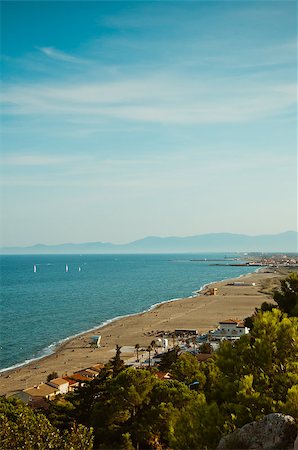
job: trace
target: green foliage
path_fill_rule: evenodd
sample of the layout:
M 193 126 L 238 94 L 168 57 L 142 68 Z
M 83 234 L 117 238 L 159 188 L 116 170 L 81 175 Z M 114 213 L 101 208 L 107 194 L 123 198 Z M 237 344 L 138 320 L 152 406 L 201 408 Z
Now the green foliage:
M 21 449 L 32 450 L 38 449 L 43 450 L 53 449 L 54 450 L 92 450 L 93 444 L 92 430 L 88 429 L 81 425 L 73 425 L 72 429 L 63 433 L 53 426 L 46 417 L 42 414 L 34 412 L 30 407 L 16 400 L 9 400 L 2 398 L 0 400 L 0 440 L 3 449 L 12 449 L 17 450 Z
M 217 436 L 220 431 L 212 434 L 210 430 L 217 421 L 216 408 L 215 404 L 207 406 L 205 397 L 189 390 L 185 384 L 176 380 L 162 381 L 155 378 L 149 370 L 137 370 L 133 368 L 129 368 L 120 372 L 118 376 L 108 381 L 105 386 L 105 390 L 102 395 L 93 406 L 91 417 L 92 425 L 95 431 L 96 441 L 101 443 L 106 448 L 136 448 L 157 449 L 168 448 L 171 444 L 176 442 L 175 437 L 178 432 L 180 442 L 186 442 L 189 448 L 193 448 L 194 438 L 194 433 L 188 425 L 188 417 L 191 413 L 191 408 L 186 405 L 191 404 L 196 408 L 201 408 L 204 403 L 204 414 L 210 411 L 210 415 L 206 415 L 206 420 L 200 417 L 200 424 L 195 425 L 193 420 L 190 426 L 196 429 L 196 434 L 204 443 L 212 436 Z M 212 414 L 213 420 L 208 429 L 207 423 Z M 183 418 L 184 427 L 180 427 L 180 423 Z M 213 437 L 212 443 L 217 438 Z M 177 443 L 176 448 L 181 444 Z
M 219 428 L 221 421 L 221 419 L 218 407 L 214 402 L 208 405 L 203 394 L 198 395 L 193 397 L 191 401 L 178 412 L 174 425 L 174 432 L 170 440 L 170 447 L 178 450 L 182 448 L 186 450 L 197 449 L 215 448 L 220 436 L 220 432 Z
M 116 353 L 114 358 L 112 358 L 111 363 L 112 370 L 113 374 L 113 377 L 116 377 L 119 373 L 124 367 L 124 363 L 120 356 L 121 354 L 121 347 L 117 345 L 116 346 Z
M 176 418 L 179 413 L 179 410 L 189 402 L 190 402 L 194 395 L 188 388 L 187 386 L 175 380 L 163 381 L 157 380 L 153 387 L 151 394 L 150 402 L 139 419 L 138 436 L 142 438 L 144 444 L 153 448 L 158 448 L 159 445 L 168 446 L 175 433 L 175 428 Z
M 106 389 L 101 398 L 94 406 L 92 413 L 91 420 L 95 430 L 95 434 L 100 441 L 108 442 L 119 441 L 125 432 L 131 432 L 131 427 L 137 424 L 135 419 L 139 416 L 142 410 L 150 402 L 150 394 L 153 388 L 155 382 L 157 382 L 156 378 L 147 370 L 137 370 L 133 368 L 129 368 L 120 372 L 117 377 L 109 381 L 106 385 Z
M 137 355 L 137 363 L 139 360 L 139 355 L 140 345 L 138 344 L 136 344 L 135 347 Z
M 265 312 L 268 311 L 272 311 L 275 307 L 276 309 L 276 305 L 272 304 L 273 303 L 263 302 L 261 305 L 261 311 Z
M 180 349 L 178 348 L 180 347 L 176 347 L 173 349 L 169 350 L 165 353 L 161 355 L 161 362 L 159 366 L 160 370 L 166 372 L 170 371 L 173 363 L 174 364 L 177 361 Z
M 200 345 L 199 350 L 200 353 L 204 353 L 209 354 L 213 353 L 213 349 L 212 345 L 208 342 L 204 342 L 204 343 Z
M 130 433 L 127 432 L 122 435 L 121 450 L 135 450 L 135 447 L 133 446 L 131 438 Z
M 69 401 L 66 398 L 58 396 L 60 397 L 55 399 L 49 403 L 49 407 L 45 414 L 53 426 L 61 430 L 67 430 L 71 429 L 71 427 L 77 415 L 77 411 L 73 403 Z
M 66 431 L 64 435 L 64 447 L 61 446 L 60 449 L 71 450 L 93 450 L 93 438 L 92 429 L 89 429 L 80 424 L 78 425 L 74 424 L 71 429 L 70 432 Z
M 112 371 L 108 365 L 103 369 L 102 369 L 98 377 L 85 384 L 75 391 L 66 395 L 64 399 L 73 406 L 71 413 L 75 420 L 85 425 L 89 425 L 91 420 L 91 412 L 94 405 L 104 394 L 106 390 L 106 386 L 112 376 Z M 50 411 L 55 413 L 57 401 L 55 400 L 50 403 Z M 69 405 L 66 403 L 64 412 L 66 419 L 69 413 Z M 62 414 L 61 407 L 59 412 Z
M 294 384 L 290 389 L 289 387 L 286 400 L 286 402 L 283 408 L 283 412 L 290 415 L 294 417 L 297 422 L 298 420 L 298 384 Z
M 285 316 L 277 309 L 263 313 L 259 312 L 254 321 L 254 328 L 249 336 L 245 336 L 233 344 L 227 341 L 222 343 L 213 363 L 208 364 L 209 370 L 205 368 L 206 380 L 205 390 L 208 400 L 216 400 L 226 418 L 232 414 L 236 417 L 234 424 L 239 427 L 246 423 L 260 418 L 264 415 L 280 410 L 287 400 L 289 389 L 298 382 L 297 349 L 298 336 L 297 319 Z
M 55 371 L 51 372 L 50 374 L 48 374 L 47 378 L 47 382 L 48 382 L 56 378 L 58 378 L 58 373 Z
M 189 353 L 179 354 L 179 348 L 174 348 L 163 355 L 159 370 L 170 371 L 174 380 L 158 380 L 150 370 L 125 369 L 121 357 L 121 348 L 117 346 L 115 356 L 101 372 L 98 377 L 76 391 L 51 402 L 46 417 L 15 401 L 0 400 L 0 414 L 2 426 L 0 433 L 5 448 L 21 449 L 90 450 L 92 446 L 92 431 L 82 425 L 93 426 L 96 448 L 106 449 L 111 448 L 127 450 L 142 449 L 162 450 L 169 449 L 211 449 L 216 447 L 221 435 L 233 432 L 235 428 L 274 412 L 283 412 L 298 418 L 298 320 L 296 316 L 298 283 L 298 275 L 292 275 L 281 283 L 281 291 L 274 296 L 280 308 L 264 302 L 251 318 L 251 332 L 234 343 L 227 341 L 222 342 L 219 349 L 210 360 L 199 364 L 195 356 Z M 190 391 L 189 386 L 193 381 L 199 381 L 199 392 Z M 153 340 L 147 349 L 150 357 L 155 345 Z M 241 448 L 241 442 L 231 442 L 231 446 L 236 445 Z M 205 344 L 203 351 L 211 351 Z M 138 356 L 139 344 L 135 348 Z
M 148 355 L 149 359 L 149 368 L 151 365 L 151 353 L 153 349 L 152 345 L 151 344 L 147 347 L 146 352 L 147 350 L 149 357 Z
M 273 297 L 280 309 L 282 311 L 286 313 L 290 316 L 298 316 L 298 273 L 291 273 L 286 279 L 281 281 L 281 287 L 280 291 L 275 292 Z
M 195 356 L 190 353 L 184 353 L 179 356 L 176 362 L 172 364 L 171 371 L 172 376 L 179 381 L 183 382 L 188 385 L 198 380 L 200 389 L 203 389 L 206 380 L 204 374 L 199 368 L 199 364 Z

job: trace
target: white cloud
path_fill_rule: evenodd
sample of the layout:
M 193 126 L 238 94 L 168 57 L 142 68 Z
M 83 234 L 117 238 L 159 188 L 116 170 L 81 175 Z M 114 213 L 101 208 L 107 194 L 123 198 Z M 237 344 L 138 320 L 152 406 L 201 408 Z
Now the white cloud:
M 40 114 L 44 116 L 59 115 L 78 120 L 86 117 L 111 119 L 115 118 L 136 122 L 180 124 L 246 122 L 274 115 L 282 114 L 286 110 L 296 105 L 296 86 L 289 83 L 272 84 L 259 77 L 246 78 L 245 83 L 241 77 L 204 79 L 190 79 L 186 77 L 178 77 L 168 74 L 155 75 L 151 77 L 111 82 L 83 82 L 74 84 L 60 83 L 55 84 L 22 85 L 12 85 L 4 89 L 3 98 L 4 110 L 7 114 L 28 115 Z
M 38 47 L 39 50 L 45 55 L 53 59 L 60 61 L 78 64 L 85 64 L 87 61 L 81 58 L 76 57 L 67 53 L 61 51 L 52 47 Z

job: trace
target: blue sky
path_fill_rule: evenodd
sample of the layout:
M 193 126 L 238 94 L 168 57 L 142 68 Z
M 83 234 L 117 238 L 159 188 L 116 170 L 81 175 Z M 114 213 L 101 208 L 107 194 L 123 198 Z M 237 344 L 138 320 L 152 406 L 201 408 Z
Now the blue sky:
M 296 100 L 297 50 L 296 2 L 270 1 L 82 2 L 10 2 L 2 2 L 2 150 L 1 203 L 2 245 L 98 241 L 126 242 L 149 235 L 187 235 L 223 231 L 252 234 L 280 232 L 297 228 Z

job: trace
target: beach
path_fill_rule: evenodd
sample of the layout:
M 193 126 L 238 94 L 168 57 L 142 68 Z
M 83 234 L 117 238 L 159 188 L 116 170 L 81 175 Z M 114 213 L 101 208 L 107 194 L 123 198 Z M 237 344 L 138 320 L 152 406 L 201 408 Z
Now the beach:
M 242 319 L 250 315 L 265 301 L 272 301 L 271 290 L 279 286 L 279 280 L 285 277 L 286 269 L 264 268 L 254 273 L 245 275 L 240 278 L 216 282 L 204 287 L 198 294 L 192 297 L 162 303 L 146 312 L 118 319 L 95 330 L 80 335 L 65 342 L 57 348 L 53 354 L 18 368 L 0 373 L 0 395 L 8 396 L 17 391 L 45 382 L 48 374 L 54 371 L 60 376 L 69 375 L 76 371 L 83 369 L 98 363 L 106 363 L 114 356 L 116 344 L 122 347 L 121 357 L 125 360 L 135 357 L 134 345 L 139 344 L 141 348 L 145 348 L 154 340 L 163 333 L 172 332 L 176 329 L 196 329 L 200 333 L 216 328 L 219 321 L 231 318 L 236 319 Z M 90 347 L 90 337 L 101 334 L 101 348 L 94 348 Z M 217 288 L 217 295 L 210 295 L 210 287 Z M 239 281 L 245 283 L 240 285 L 231 284 Z

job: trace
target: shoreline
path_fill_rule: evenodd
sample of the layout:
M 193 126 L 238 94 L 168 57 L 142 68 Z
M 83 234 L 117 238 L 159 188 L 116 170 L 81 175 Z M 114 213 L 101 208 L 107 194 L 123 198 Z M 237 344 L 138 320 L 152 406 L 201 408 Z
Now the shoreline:
M 65 339 L 55 347 L 54 352 L 18 366 L 5 369 L 0 372 L 0 395 L 10 395 L 14 392 L 46 381 L 46 375 L 55 370 L 61 376 L 80 370 L 97 363 L 106 363 L 114 356 L 116 343 L 123 347 L 122 356 L 124 360 L 134 357 L 134 346 L 137 342 L 144 348 L 160 333 L 173 331 L 178 328 L 194 328 L 204 332 L 216 327 L 219 320 L 226 319 L 230 316 L 241 319 L 253 313 L 255 307 L 260 306 L 262 302 L 268 300 L 269 294 L 264 291 L 264 286 L 276 279 L 273 285 L 278 285 L 278 280 L 287 274 L 283 271 L 267 268 L 259 268 L 255 271 L 234 278 L 211 282 L 202 286 L 195 296 L 168 300 L 153 305 L 145 311 L 111 319 L 96 327 Z M 90 336 L 97 333 L 102 335 L 102 347 L 94 349 L 89 346 Z M 257 286 L 229 286 L 230 281 L 246 278 L 257 283 Z M 205 295 L 210 286 L 219 288 L 219 295 L 215 296 Z
M 14 370 L 19 369 L 32 363 L 38 362 L 45 358 L 55 355 L 55 353 L 59 351 L 60 347 L 72 340 L 78 338 L 94 331 L 97 331 L 106 326 L 116 321 L 131 317 L 137 316 L 151 311 L 157 308 L 161 305 L 177 301 L 194 298 L 210 286 L 215 284 L 224 282 L 230 280 L 230 278 L 226 278 L 219 280 L 211 281 L 203 285 L 197 290 L 192 292 L 192 295 L 185 297 L 179 297 L 162 301 L 152 305 L 148 308 L 142 311 L 125 315 L 119 316 L 106 320 L 98 325 L 86 330 L 67 337 L 59 340 L 58 342 L 49 344 L 49 345 L 40 351 L 45 353 L 40 356 L 33 357 L 24 361 L 5 368 L 0 369 L 0 375 L 8 373 Z M 232 278 L 237 279 L 256 273 L 264 268 L 258 267 L 255 271 L 240 275 L 237 277 Z M 51 347 L 52 350 L 48 352 Z

